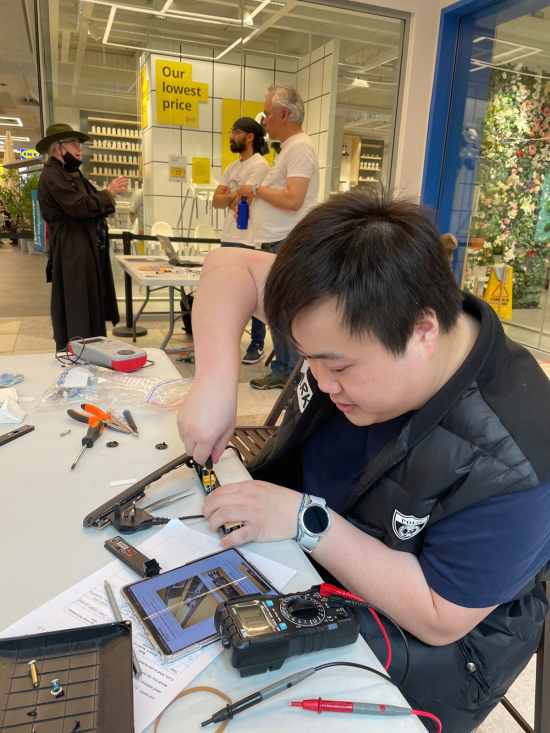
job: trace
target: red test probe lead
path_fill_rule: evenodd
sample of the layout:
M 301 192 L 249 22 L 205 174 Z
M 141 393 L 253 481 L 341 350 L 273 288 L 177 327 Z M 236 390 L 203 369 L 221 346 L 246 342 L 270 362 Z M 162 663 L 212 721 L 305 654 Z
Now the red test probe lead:
M 324 583 L 320 585 L 320 596 L 328 597 L 331 595 L 337 595 L 343 598 L 360 602 L 368 605 L 366 601 L 358 596 L 330 584 Z M 387 651 L 387 659 L 384 668 L 387 671 L 391 664 L 392 654 L 391 644 L 387 633 L 377 613 L 370 606 L 369 609 L 379 628 L 385 640 Z
M 442 725 L 439 719 L 433 714 L 405 707 L 390 705 L 324 700 L 320 698 L 290 702 L 291 706 L 299 707 L 319 713 L 324 712 L 337 712 L 364 715 L 391 716 L 407 716 L 413 714 L 419 716 L 424 716 L 429 718 L 435 722 L 437 726 L 437 733 L 441 733 L 442 729 Z

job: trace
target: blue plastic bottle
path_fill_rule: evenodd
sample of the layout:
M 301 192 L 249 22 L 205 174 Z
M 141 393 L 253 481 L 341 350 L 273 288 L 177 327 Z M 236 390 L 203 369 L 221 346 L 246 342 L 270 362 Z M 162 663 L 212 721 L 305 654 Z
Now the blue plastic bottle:
M 237 228 L 245 231 L 248 227 L 249 211 L 249 205 L 247 201 L 246 197 L 242 197 L 241 201 L 237 207 Z

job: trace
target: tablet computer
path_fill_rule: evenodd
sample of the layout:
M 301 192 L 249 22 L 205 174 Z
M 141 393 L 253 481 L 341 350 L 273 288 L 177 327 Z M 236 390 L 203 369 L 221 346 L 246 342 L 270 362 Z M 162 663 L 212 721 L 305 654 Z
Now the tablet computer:
M 214 625 L 214 615 L 218 604 L 233 598 L 250 594 L 279 594 L 268 579 L 257 569 L 236 549 L 228 549 L 207 556 L 155 577 L 135 582 L 122 588 L 122 593 L 161 659 L 168 662 L 196 651 L 217 640 L 219 635 Z

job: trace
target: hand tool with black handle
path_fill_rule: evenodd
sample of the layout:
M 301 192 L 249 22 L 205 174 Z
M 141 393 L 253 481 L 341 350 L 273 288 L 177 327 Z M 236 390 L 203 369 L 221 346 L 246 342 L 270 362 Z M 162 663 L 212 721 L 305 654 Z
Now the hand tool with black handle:
M 125 418 L 134 434 L 137 436 L 139 436 L 138 430 L 135 422 L 129 410 L 124 410 L 123 413 L 124 418 Z
M 96 420 L 91 423 L 85 436 L 82 440 L 82 447 L 77 457 L 71 466 L 71 470 L 73 470 L 86 448 L 92 448 L 97 438 L 102 434 L 104 427 L 104 422 L 100 420 Z

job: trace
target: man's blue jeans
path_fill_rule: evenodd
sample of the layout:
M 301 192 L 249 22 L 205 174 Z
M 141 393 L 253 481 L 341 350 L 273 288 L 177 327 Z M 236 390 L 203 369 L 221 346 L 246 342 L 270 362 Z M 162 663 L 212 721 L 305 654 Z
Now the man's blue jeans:
M 274 377 L 281 379 L 287 379 L 294 369 L 300 358 L 298 352 L 287 342 L 280 341 L 272 334 L 273 345 L 275 353 L 275 358 L 270 362 L 271 371 Z M 279 251 L 284 239 L 274 243 L 269 247 L 262 246 L 261 251 L 275 254 Z
M 256 317 L 252 316 L 251 335 L 251 343 L 261 349 L 264 349 L 264 344 L 266 332 L 266 327 L 264 323 Z M 226 242 L 221 241 L 221 247 L 234 247 L 238 248 L 255 249 L 252 246 L 240 243 Z

